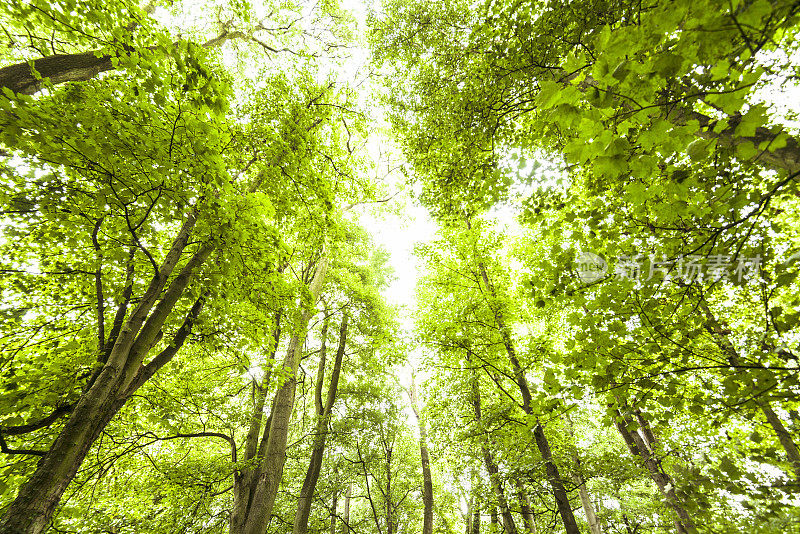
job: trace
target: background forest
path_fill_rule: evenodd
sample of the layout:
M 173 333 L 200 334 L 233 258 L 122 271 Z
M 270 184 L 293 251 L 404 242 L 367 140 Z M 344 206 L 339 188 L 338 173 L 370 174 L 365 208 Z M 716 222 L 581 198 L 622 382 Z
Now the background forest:
M 0 0 L 0 534 L 71 533 L 387 534 L 656 533 L 800 533 L 800 232 L 798 103 L 800 2 L 792 0 L 383 0 L 372 5 L 305 0 Z M 420 236 L 412 259 L 399 246 L 418 226 L 423 207 L 436 235 Z

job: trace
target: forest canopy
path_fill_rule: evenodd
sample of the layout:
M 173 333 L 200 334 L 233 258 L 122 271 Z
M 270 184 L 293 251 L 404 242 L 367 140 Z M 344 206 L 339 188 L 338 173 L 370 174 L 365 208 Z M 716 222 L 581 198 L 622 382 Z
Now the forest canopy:
M 0 496 L 0 534 L 78 533 L 379 534 L 657 533 L 800 532 L 800 219 L 799 200 L 800 3 L 786 0 L 479 0 L 354 2 L 289 0 L 0 0 Z M 436 231 L 418 237 L 412 258 L 401 248 L 423 212 Z

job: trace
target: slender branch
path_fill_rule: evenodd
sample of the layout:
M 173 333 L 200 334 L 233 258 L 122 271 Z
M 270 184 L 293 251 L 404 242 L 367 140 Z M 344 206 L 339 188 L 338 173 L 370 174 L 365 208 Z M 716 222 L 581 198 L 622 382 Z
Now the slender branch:
M 46 456 L 46 451 L 41 451 L 29 449 L 10 449 L 1 433 L 0 434 L 0 452 L 7 454 L 19 454 L 39 456 Z

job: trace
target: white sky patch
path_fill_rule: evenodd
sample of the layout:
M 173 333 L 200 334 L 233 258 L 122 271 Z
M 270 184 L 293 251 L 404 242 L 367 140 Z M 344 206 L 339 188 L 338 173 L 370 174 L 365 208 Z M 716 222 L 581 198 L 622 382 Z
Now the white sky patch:
M 369 230 L 377 244 L 386 248 L 391 254 L 391 265 L 394 271 L 394 280 L 383 295 L 392 303 L 400 305 L 410 310 L 415 304 L 415 289 L 419 268 L 419 260 L 415 258 L 413 252 L 415 243 L 431 240 L 436 230 L 436 226 L 425 209 L 418 205 L 409 205 L 403 216 L 389 213 L 380 216 L 370 213 L 363 214 L 359 222 Z

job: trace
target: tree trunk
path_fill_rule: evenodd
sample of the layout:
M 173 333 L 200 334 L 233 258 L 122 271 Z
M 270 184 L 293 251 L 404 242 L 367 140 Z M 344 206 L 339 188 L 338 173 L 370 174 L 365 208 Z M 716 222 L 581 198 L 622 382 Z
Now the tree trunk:
M 575 467 L 572 477 L 574 482 L 578 488 L 581 501 L 584 512 L 587 518 L 591 534 L 602 534 L 602 529 L 597 517 L 586 485 L 586 481 L 583 474 L 581 461 L 577 449 L 573 453 L 573 459 Z M 575 438 L 574 427 L 569 415 L 566 416 L 570 436 L 574 442 Z M 655 441 L 648 424 L 647 429 L 648 440 Z
M 788 460 L 792 467 L 796 479 L 800 481 L 800 451 L 787 429 L 772 408 L 768 399 L 754 398 L 755 403 L 765 416 L 768 423 L 773 429 L 786 454 Z M 713 313 L 706 302 L 705 297 L 701 295 L 699 300 L 700 308 L 706 318 L 706 329 L 711 335 L 715 342 L 725 354 L 730 365 L 737 368 L 740 364 L 739 355 L 726 333 L 730 330 L 723 326 Z
M 0 89 L 8 88 L 17 93 L 31 95 L 36 93 L 44 87 L 41 80 L 32 74 L 34 69 L 42 78 L 48 78 L 53 85 L 69 82 L 88 81 L 103 72 L 116 70 L 114 58 L 131 53 L 121 50 L 114 54 L 103 54 L 98 51 L 91 51 L 67 54 L 56 54 L 43 57 L 33 60 L 33 71 L 30 63 L 26 61 L 0 68 Z M 247 37 L 241 33 L 224 31 L 223 33 L 200 45 L 205 48 L 215 48 L 229 40 Z M 172 44 L 173 50 L 181 45 L 181 40 Z M 150 51 L 156 51 L 160 48 L 153 46 L 146 49 Z
M 345 496 L 345 500 L 344 509 L 342 517 L 342 523 L 341 534 L 349 534 L 350 508 L 350 504 L 352 493 L 352 483 L 349 483 L 347 489 Z
M 409 394 L 412 408 L 418 423 L 420 434 L 420 447 L 421 463 L 423 478 L 423 484 L 422 497 L 424 506 L 423 517 L 423 525 L 422 534 L 432 534 L 433 530 L 433 492 L 428 449 L 426 444 L 427 436 L 426 428 L 424 422 L 421 420 L 417 403 L 418 402 L 413 376 Z
M 263 413 L 271 377 L 271 367 L 267 372 L 260 385 L 254 380 L 254 401 L 250 425 L 246 439 L 244 461 L 251 464 L 239 471 L 234 473 L 234 504 L 229 523 L 229 534 L 236 534 L 242 531 L 257 480 L 260 466 L 253 463 L 258 462 L 257 457 L 261 459 L 259 444 L 259 435 L 262 435 L 261 443 L 266 444 L 271 420 L 269 416 L 262 429 Z M 280 309 L 275 316 L 275 325 L 273 331 L 273 344 L 269 353 L 269 360 L 274 360 L 281 337 L 281 322 L 282 312 Z
M 197 271 L 208 258 L 213 248 L 202 245 L 167 287 L 167 281 L 181 258 L 196 221 L 196 213 L 192 212 L 187 218 L 174 240 L 159 269 L 116 338 L 108 343 L 114 345 L 105 363 L 91 386 L 82 394 L 64 427 L 49 450 L 40 460 L 33 474 L 22 486 L 0 522 L 0 534 L 38 534 L 46 528 L 65 490 L 74 477 L 93 443 L 131 395 L 160 368 L 173 358 L 183 344 L 204 305 L 206 294 L 200 297 L 192 307 L 170 345 L 145 365 L 143 361 L 157 342 L 162 327 Z
M 310 303 L 302 311 L 289 345 L 283 365 L 287 378 L 276 392 L 269 420 L 269 428 L 265 443 L 262 442 L 263 456 L 259 468 L 259 472 L 241 530 L 234 534 L 263 534 L 267 528 L 282 477 L 285 460 L 285 452 L 289 429 L 289 424 L 294 406 L 296 385 L 296 374 L 299 364 L 308 324 L 313 314 L 315 305 L 321 291 L 327 265 L 326 259 L 323 255 L 318 264 L 309 288 L 312 297 Z
M 569 534 L 578 534 L 580 531 L 575 520 L 569 500 L 558 471 L 553 460 L 548 441 L 544 433 L 543 428 L 537 417 L 537 423 L 534 429 L 534 436 L 539 450 L 545 463 L 545 468 L 547 476 L 556 499 L 558 510 L 566 529 Z
M 421 423 L 420 430 L 421 434 L 420 443 L 420 447 L 423 478 L 423 501 L 424 505 L 423 524 L 422 534 L 432 534 L 433 530 L 433 495 L 432 480 L 429 462 L 429 455 L 426 443 L 426 436 L 424 427 Z
M 673 480 L 660 466 L 656 459 L 649 449 L 638 431 L 629 431 L 628 427 L 634 425 L 633 421 L 617 410 L 616 426 L 633 455 L 640 457 L 650 473 L 651 478 L 665 497 L 668 504 L 677 515 L 676 528 L 679 534 L 695 532 L 696 529 L 690 516 L 677 497 Z
M 471 526 L 471 531 L 467 534 L 480 534 L 481 515 L 480 511 L 480 507 L 476 501 L 475 508 L 473 514 Z
M 338 495 L 338 491 L 334 490 L 332 501 L 331 510 L 330 523 L 330 527 L 329 534 L 336 534 L 337 517 Z
M 535 533 L 536 529 L 535 522 L 528 497 L 522 484 L 516 477 L 514 482 L 518 500 L 520 505 L 521 512 L 526 530 L 531 533 Z
M 100 73 L 114 69 L 111 55 L 104 54 L 97 58 L 94 51 L 80 53 L 68 54 L 60 54 L 43 57 L 33 61 L 33 68 L 44 78 L 49 78 L 54 85 L 70 81 L 86 81 L 96 76 Z M 28 61 L 0 68 L 0 87 L 10 89 L 17 93 L 32 95 L 42 88 L 40 80 L 33 76 L 31 67 Z
M 387 480 L 385 497 L 386 503 L 386 534 L 393 534 L 393 529 L 394 525 L 393 520 L 393 514 L 391 494 L 391 485 L 392 479 L 391 466 L 392 448 L 386 448 L 386 474 Z
M 484 464 L 489 475 L 492 488 L 497 498 L 500 508 L 504 523 L 504 529 L 507 534 L 517 534 L 517 529 L 512 515 L 509 509 L 500 477 L 499 470 L 490 450 L 484 441 L 481 445 L 482 456 L 484 460 Z M 477 372 L 473 370 L 472 383 L 472 400 L 474 413 L 476 422 L 479 424 L 482 418 L 480 389 L 478 381 Z M 497 508 L 493 508 L 495 514 Z
M 765 415 L 767 421 L 776 433 L 778 439 L 785 451 L 790 464 L 792 465 L 796 479 L 800 481 L 800 452 L 791 435 L 773 409 L 768 401 L 757 399 L 756 403 Z
M 339 333 L 339 342 L 326 399 L 325 406 L 321 406 L 321 393 L 318 395 L 318 411 L 312 453 L 304 482 L 298 500 L 293 529 L 293 534 L 303 534 L 307 532 L 309 518 L 314 492 L 320 473 L 323 460 L 325 444 L 327 436 L 327 429 L 331 416 L 331 412 L 335 401 L 344 353 L 348 323 L 348 315 L 344 313 Z M 321 354 L 318 378 L 317 391 L 321 392 L 321 385 L 324 378 L 324 359 Z
M 465 518 L 466 527 L 465 534 L 472 534 L 472 519 L 474 503 L 474 496 L 470 495 L 468 502 L 467 512 Z
M 586 487 L 586 483 L 583 477 L 580 473 L 576 472 L 573 476 L 574 481 L 579 490 L 579 494 L 584 512 L 587 518 L 591 534 L 602 534 L 602 530 L 597 518 L 590 496 Z
M 537 422 L 534 428 L 534 438 L 544 461 L 546 474 L 556 501 L 557 507 L 567 534 L 580 534 L 580 530 L 574 517 L 567 493 L 558 469 L 553 460 L 548 441 L 544 433 L 542 426 L 537 417 Z M 526 414 L 534 415 L 531 403 L 532 398 L 525 374 L 517 356 L 510 330 L 507 326 L 503 312 L 499 306 L 489 301 L 489 306 L 492 312 L 512 367 L 513 373 L 522 397 L 522 407 Z M 480 275 L 488 293 L 493 300 L 497 300 L 497 293 L 488 276 L 488 272 L 484 263 L 480 260 L 478 264 Z M 466 227 L 471 228 L 468 218 Z

